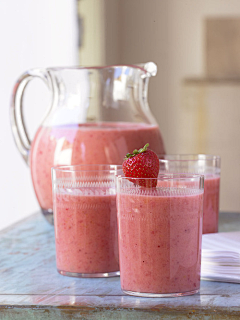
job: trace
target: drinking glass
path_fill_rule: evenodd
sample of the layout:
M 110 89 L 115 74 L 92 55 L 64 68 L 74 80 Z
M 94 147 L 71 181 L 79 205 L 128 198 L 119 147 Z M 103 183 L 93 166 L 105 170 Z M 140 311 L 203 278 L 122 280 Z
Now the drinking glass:
M 160 172 L 185 173 L 191 173 L 202 174 L 205 176 L 204 191 L 203 223 L 203 233 L 213 233 L 218 232 L 219 204 L 220 180 L 220 164 L 221 160 L 219 156 L 198 154 L 196 155 L 191 154 L 187 155 L 159 155 L 160 161 Z
M 53 205 L 56 251 L 56 257 L 57 269 L 59 273 L 66 276 L 79 277 L 109 277 L 119 275 L 119 263 L 118 246 L 117 223 L 116 200 L 115 176 L 120 166 L 110 165 L 77 165 L 75 166 L 61 166 L 52 168 Z
M 201 246 L 202 234 L 202 220 L 204 176 L 188 174 L 168 174 L 159 174 L 156 188 L 147 188 L 139 186 L 139 181 L 144 179 L 134 178 L 129 179 L 119 175 L 117 179 L 117 202 L 120 270 L 121 287 L 124 293 L 137 296 L 152 297 L 169 297 L 189 295 L 197 293 L 200 287 Z

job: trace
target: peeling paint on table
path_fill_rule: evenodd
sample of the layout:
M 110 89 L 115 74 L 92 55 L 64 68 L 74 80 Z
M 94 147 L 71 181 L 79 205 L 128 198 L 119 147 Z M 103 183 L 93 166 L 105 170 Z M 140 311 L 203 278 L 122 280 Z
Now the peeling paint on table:
M 240 319 L 240 285 L 236 284 L 202 281 L 200 293 L 192 296 L 173 298 L 143 298 L 128 296 L 121 291 L 119 277 L 95 279 L 81 279 L 66 277 L 59 275 L 56 269 L 55 258 L 54 229 L 47 223 L 39 212 L 0 232 L 0 320 L 18 319 L 16 320 L 48 319 L 159 319 Z M 227 231 L 240 230 L 240 214 L 220 213 L 220 231 Z

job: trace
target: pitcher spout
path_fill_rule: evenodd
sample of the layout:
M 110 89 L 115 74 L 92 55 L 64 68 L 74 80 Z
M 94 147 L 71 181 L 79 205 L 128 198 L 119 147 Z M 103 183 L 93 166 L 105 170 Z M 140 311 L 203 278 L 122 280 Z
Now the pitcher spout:
M 139 66 L 146 71 L 146 72 L 143 77 L 149 77 L 156 76 L 157 72 L 157 65 L 153 62 L 149 62 L 145 63 L 139 64 L 137 65 Z

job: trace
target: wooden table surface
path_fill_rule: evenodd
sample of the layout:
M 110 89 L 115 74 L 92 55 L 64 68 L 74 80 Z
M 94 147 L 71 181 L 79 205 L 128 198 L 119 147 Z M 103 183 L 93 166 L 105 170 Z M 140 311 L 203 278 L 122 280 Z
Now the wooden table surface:
M 0 319 L 15 319 L 19 320 L 44 319 L 153 319 L 240 319 L 240 284 L 201 281 L 200 293 L 192 296 L 173 298 L 142 298 L 124 295 L 121 291 L 119 277 L 104 279 L 80 279 L 61 276 L 56 272 L 55 257 L 54 230 L 44 219 L 41 214 L 37 213 L 22 221 L 0 232 Z M 229 231 L 240 230 L 240 214 L 227 214 L 220 213 L 220 231 Z

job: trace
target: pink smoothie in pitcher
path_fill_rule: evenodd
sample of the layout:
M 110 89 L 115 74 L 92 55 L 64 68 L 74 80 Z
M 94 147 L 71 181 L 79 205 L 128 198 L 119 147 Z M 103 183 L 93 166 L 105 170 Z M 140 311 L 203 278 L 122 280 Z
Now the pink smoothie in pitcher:
M 56 254 L 57 268 L 59 272 L 63 274 L 68 273 L 89 274 L 119 272 L 117 224 L 116 201 L 116 195 L 105 194 L 99 190 L 97 195 L 90 195 L 96 193 L 88 188 L 86 194 L 82 188 L 80 194 L 70 195 L 63 192 L 58 192 L 54 193 L 54 222 L 55 232 Z
M 70 125 L 50 127 L 40 127 L 32 144 L 31 153 L 31 170 L 33 183 L 36 195 L 42 209 L 52 209 L 51 167 L 59 165 L 90 164 L 122 164 L 123 158 L 128 152 L 141 147 L 149 142 L 151 149 L 158 153 L 164 153 L 164 147 L 158 126 L 139 123 L 120 123 L 104 122 L 102 123 L 95 123 L 79 125 Z
M 200 289 L 200 273 L 201 251 L 203 197 L 203 192 L 199 190 L 186 189 L 180 194 L 173 195 L 168 193 L 167 188 L 157 188 L 158 189 L 148 191 L 147 195 L 143 193 L 134 193 L 134 188 L 118 194 L 119 253 L 120 257 L 121 286 L 124 291 L 129 291 L 138 293 L 150 293 L 161 294 L 191 292 Z

